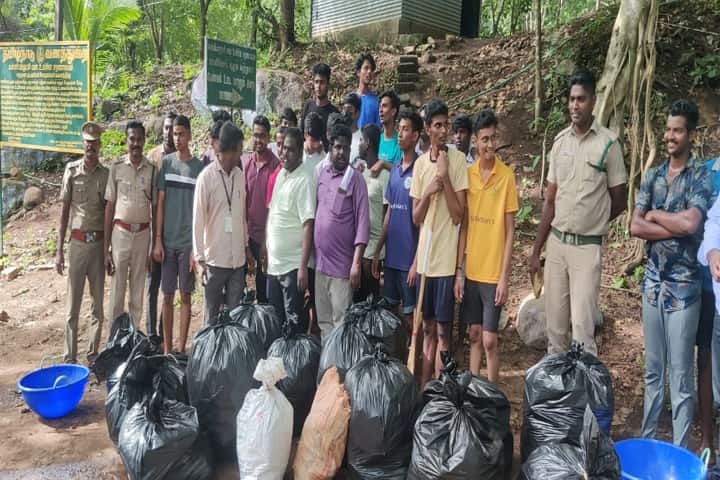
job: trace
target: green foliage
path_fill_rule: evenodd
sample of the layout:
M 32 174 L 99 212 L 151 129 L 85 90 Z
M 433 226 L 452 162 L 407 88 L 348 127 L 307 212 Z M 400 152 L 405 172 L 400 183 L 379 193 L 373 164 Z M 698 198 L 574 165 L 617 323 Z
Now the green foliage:
M 121 131 L 113 129 L 107 129 L 102 135 L 102 139 L 101 157 L 113 160 L 123 155 L 127 152 L 125 133 Z
M 694 67 L 690 73 L 690 74 L 693 79 L 693 84 L 696 85 L 706 84 L 710 85 L 720 80 L 720 55 L 716 54 L 711 54 L 704 56 L 695 58 Z
M 199 73 L 203 65 L 197 64 L 184 64 L 184 80 L 187 81 L 193 80 Z
M 628 286 L 627 280 L 624 276 L 620 275 L 620 276 L 615 277 L 613 281 L 613 286 L 616 288 L 627 288 Z
M 523 205 L 520 209 L 516 214 L 516 222 L 522 223 L 526 221 L 531 217 L 533 210 L 533 206 L 528 203 L 523 203 Z
M 147 105 L 156 111 L 158 110 L 161 104 L 162 100 L 163 91 L 162 87 L 157 88 L 147 100 Z
M 46 253 L 55 255 L 57 248 L 57 231 L 53 226 L 49 231 L 45 241 L 45 247 Z
M 645 271 L 645 267 L 642 265 L 638 265 L 634 270 L 632 274 L 632 277 L 635 283 L 638 284 L 641 282 L 644 277 Z
M 49 154 L 45 155 L 43 161 L 38 165 L 37 170 L 43 172 L 51 173 L 58 172 L 63 172 L 65 165 L 60 154 Z

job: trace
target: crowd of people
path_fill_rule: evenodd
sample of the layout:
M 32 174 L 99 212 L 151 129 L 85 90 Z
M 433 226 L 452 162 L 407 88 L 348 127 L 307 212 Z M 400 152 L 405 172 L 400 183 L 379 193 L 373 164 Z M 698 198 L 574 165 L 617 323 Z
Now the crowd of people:
M 127 310 L 139 323 L 146 295 L 146 333 L 162 337 L 164 352 L 185 351 L 197 273 L 204 292 L 204 325 L 213 325 L 220 310 L 240 304 L 249 274 L 253 275 L 258 301 L 271 304 L 282 318 L 296 317 L 304 329 L 325 339 L 353 301 L 383 297 L 411 327 L 415 309 L 422 309 L 422 386 L 440 370 L 439 352 L 454 350 L 452 328 L 456 305 L 469 336 L 471 372 L 480 374 L 484 355 L 488 380 L 499 379 L 498 326 L 501 310 L 508 298 L 518 198 L 514 173 L 498 156 L 498 117 L 489 109 L 450 118 L 447 104 L 433 98 L 419 110 L 403 107 L 395 91 L 372 92 L 376 62 L 367 52 L 356 60 L 358 88 L 333 106 L 328 97 L 331 68 L 322 62 L 312 68 L 313 96 L 303 107 L 299 122 L 293 109 L 283 111 L 274 133 L 268 118 L 258 114 L 251 125 L 252 152 L 244 153 L 244 133 L 224 111 L 214 112 L 210 144 L 199 158 L 190 150 L 191 124 L 186 116 L 168 114 L 163 124 L 163 142 L 144 155 L 145 129 L 141 122 L 129 121 L 126 126 L 127 154 L 107 167 L 99 163 L 101 127 L 93 122 L 83 125 L 84 158 L 67 164 L 62 187 L 63 208 L 58 233 L 57 270 L 63 273 L 66 232 L 70 226 L 65 361 L 76 362 L 78 317 L 86 278 L 89 284 L 92 315 L 87 353 L 90 360 L 97 355 L 103 323 L 104 275 L 110 275 L 110 319 Z M 643 284 L 642 318 L 645 344 L 645 409 L 641 435 L 654 438 L 663 401 L 666 369 L 670 380 L 674 442 L 686 447 L 694 413 L 694 352 L 697 344 L 698 391 L 703 447 L 712 445 L 713 393 L 712 372 L 720 373 L 720 352 L 710 355 L 720 322 L 715 322 L 720 274 L 720 206 L 712 204 L 720 188 L 720 159 L 703 162 L 691 156 L 699 115 L 694 103 L 680 99 L 670 106 L 664 138 L 668 158 L 644 175 L 632 214 L 631 235 L 645 240 L 648 257 Z M 596 356 L 595 330 L 603 322 L 599 307 L 603 242 L 610 222 L 626 209 L 628 180 L 622 147 L 617 135 L 594 119 L 595 79 L 584 70 L 570 77 L 568 97 L 570 125 L 556 136 L 551 153 L 542 215 L 528 264 L 531 275 L 543 274 L 549 353 L 566 351 L 574 339 Z M 173 343 L 175 291 L 180 290 L 180 339 Z M 425 277 L 424 295 L 418 299 L 418 284 Z M 163 295 L 160 316 L 157 311 L 159 289 Z

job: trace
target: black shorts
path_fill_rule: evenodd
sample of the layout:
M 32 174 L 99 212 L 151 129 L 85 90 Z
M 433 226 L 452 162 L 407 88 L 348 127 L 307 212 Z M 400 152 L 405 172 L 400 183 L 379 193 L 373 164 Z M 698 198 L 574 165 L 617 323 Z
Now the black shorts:
M 455 301 L 453 292 L 454 282 L 454 276 L 449 276 L 445 277 L 427 277 L 425 281 L 425 288 L 422 305 L 422 314 L 424 319 L 433 319 L 442 323 L 452 322 Z M 419 287 L 416 294 L 419 296 Z
M 488 283 L 476 282 L 466 278 L 462 308 L 462 318 L 464 323 L 472 325 L 481 324 L 484 331 L 493 332 L 497 332 L 502 306 L 495 306 L 495 298 L 497 285 Z
M 715 297 L 712 291 L 703 290 L 701 298 L 701 306 L 700 315 L 696 337 L 696 344 L 700 350 L 710 351 L 711 347 L 713 331 L 714 318 L 716 313 L 715 304 Z

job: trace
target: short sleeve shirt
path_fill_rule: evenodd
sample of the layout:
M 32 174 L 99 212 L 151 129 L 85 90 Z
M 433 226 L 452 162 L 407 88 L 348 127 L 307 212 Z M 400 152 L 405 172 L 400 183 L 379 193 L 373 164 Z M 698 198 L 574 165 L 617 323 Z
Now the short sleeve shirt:
M 384 219 L 385 192 L 387 188 L 389 177 L 389 172 L 383 168 L 377 177 L 373 178 L 369 169 L 363 170 L 363 176 L 367 184 L 369 205 L 370 225 L 370 237 L 365 251 L 364 258 L 368 259 L 372 259 L 382 231 Z M 382 248 L 379 257 L 380 260 L 384 259 L 384 248 Z
M 712 184 L 712 196 L 709 205 L 713 205 L 715 202 L 720 192 L 720 157 L 718 157 L 705 162 L 705 166 L 710 172 Z M 712 277 L 710 273 L 709 267 L 703 267 L 703 289 L 707 291 L 711 292 L 713 288 Z
M 158 145 L 150 150 L 147 155 L 148 160 L 155 166 L 158 172 L 159 172 L 162 167 L 162 160 L 164 156 L 168 154 L 164 149 L 164 145 Z
M 93 171 L 89 171 L 83 159 L 67 163 L 64 174 L 61 195 L 63 200 L 70 203 L 70 230 L 79 230 L 85 232 L 104 230 L 104 215 L 105 203 L 104 196 L 109 174 L 108 168 L 98 163 Z
M 646 242 L 646 247 L 648 259 L 642 288 L 651 305 L 662 305 L 663 310 L 670 311 L 683 310 L 699 300 L 701 291 L 701 281 L 700 266 L 696 259 L 703 235 L 702 228 L 693 234 L 682 237 L 674 237 L 670 239 Z M 667 177 L 669 161 L 648 170 L 643 178 L 634 208 L 643 212 L 658 209 L 673 213 L 692 208 L 699 210 L 704 219 L 710 206 L 710 200 L 712 193 L 712 183 L 710 173 L 702 164 L 691 159 L 686 166 L 668 186 Z
M 398 134 L 396 131 L 391 139 L 386 139 L 384 132 L 381 132 L 378 156 L 379 160 L 391 164 L 396 164 L 402 157 L 402 153 L 399 147 L 398 140 Z
M 589 130 L 582 137 L 576 134 L 573 127 L 569 127 L 558 134 L 551 150 L 548 182 L 558 184 L 555 205 L 555 213 L 552 226 L 563 232 L 585 235 L 603 236 L 607 233 L 611 207 L 611 199 L 607 189 L 627 183 L 627 176 L 621 147 L 614 133 L 601 125 L 595 120 Z
M 369 92 L 361 96 L 361 108 L 357 123 L 358 129 L 360 129 L 367 124 L 374 124 L 380 126 L 379 107 L 378 99 L 376 93 Z
M 273 154 L 271 150 L 267 149 L 262 153 L 263 164 L 258 168 L 256 161 L 258 153 L 254 151 L 243 160 L 243 169 L 245 173 L 246 188 L 247 194 L 247 218 L 249 235 L 251 240 L 261 245 L 265 242 L 265 232 L 268 213 L 267 194 L 268 180 L 280 163 L 277 157 Z
M 468 181 L 467 204 L 468 226 L 466 253 L 466 275 L 468 279 L 478 282 L 497 284 L 501 276 L 506 234 L 505 214 L 518 212 L 518 199 L 514 174 L 497 156 L 493 168 L 487 181 L 483 181 L 480 171 L 480 164 L 476 163 L 468 168 Z
M 104 199 L 115 203 L 115 214 L 114 219 L 130 224 L 141 223 L 150 223 L 152 215 L 152 206 L 156 203 L 157 193 L 155 186 L 155 182 L 158 176 L 158 171 L 145 157 L 138 167 L 133 166 L 129 158 L 125 157 L 117 161 L 110 167 L 108 181 Z
M 429 277 L 437 277 L 454 276 L 457 260 L 457 250 L 459 234 L 459 227 L 453 223 L 447 204 L 444 193 L 438 191 L 432 199 L 419 234 L 417 271 Z M 420 201 L 427 187 L 437 174 L 436 164 L 430 160 L 430 153 L 426 152 L 416 160 L 409 196 Z M 464 153 L 455 150 L 449 149 L 447 153 L 449 162 L 448 173 L 454 192 L 466 191 L 468 187 L 467 167 Z M 428 239 L 430 230 L 432 230 L 430 250 L 428 255 Z M 434 224 L 430 224 L 434 215 Z
M 385 259 L 384 263 L 386 267 L 403 271 L 409 271 L 415 257 L 418 239 L 418 227 L 413 223 L 412 214 L 413 203 L 410 194 L 410 190 L 412 182 L 414 166 L 417 160 L 413 161 L 407 168 L 403 169 L 402 162 L 395 164 L 391 170 L 385 197 L 390 211 L 385 247 Z
M 278 174 L 270 204 L 267 226 L 267 235 L 266 240 L 268 256 L 268 274 L 273 275 L 283 275 L 299 268 L 302 256 L 303 226 L 307 221 L 315 218 L 316 194 L 314 183 L 314 172 L 302 164 L 290 173 L 283 167 Z
M 189 161 L 178 160 L 176 153 L 164 157 L 162 169 L 158 177 L 158 190 L 165 192 L 164 203 L 164 213 L 162 239 L 165 247 L 175 249 L 186 249 L 192 247 L 193 243 L 192 236 L 192 226 L 194 193 L 197 179 L 204 166 L 200 160 L 193 156 Z

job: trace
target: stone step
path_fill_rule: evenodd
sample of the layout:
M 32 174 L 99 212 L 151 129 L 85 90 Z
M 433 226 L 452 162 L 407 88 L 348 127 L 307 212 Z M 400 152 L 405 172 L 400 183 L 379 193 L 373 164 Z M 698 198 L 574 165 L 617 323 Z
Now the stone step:
M 399 63 L 413 63 L 417 64 L 418 60 L 418 59 L 417 55 L 401 55 L 399 58 Z
M 399 73 L 398 77 L 398 81 L 401 82 L 411 82 L 415 83 L 419 81 L 420 76 L 419 73 Z
M 398 66 L 397 71 L 401 73 L 416 73 L 418 70 L 418 64 L 416 63 L 400 63 Z
M 414 82 L 397 82 L 395 88 L 396 92 L 401 93 L 411 92 L 416 90 L 416 83 Z

